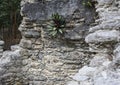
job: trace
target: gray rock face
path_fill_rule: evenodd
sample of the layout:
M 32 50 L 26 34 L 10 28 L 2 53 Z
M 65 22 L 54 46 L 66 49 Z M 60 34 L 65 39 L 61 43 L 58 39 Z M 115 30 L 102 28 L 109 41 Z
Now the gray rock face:
M 21 13 L 23 17 L 23 20 L 19 28 L 21 32 L 22 36 L 19 46 L 12 46 L 11 49 L 13 51 L 5 52 L 0 59 L 0 85 L 119 85 L 120 77 L 120 71 L 119 67 L 120 63 L 120 45 L 119 47 L 120 39 L 120 28 L 119 30 L 120 24 L 120 6 L 119 1 L 109 0 L 94 0 L 98 2 L 96 6 L 96 12 L 98 12 L 99 18 L 96 22 L 98 25 L 90 28 L 88 35 L 88 29 L 90 25 L 94 22 L 95 13 L 93 8 L 89 8 L 89 9 L 82 5 L 82 0 L 21 0 Z M 52 14 L 57 13 L 57 12 L 65 17 L 67 22 L 66 33 L 64 36 L 65 39 L 53 39 L 48 35 L 47 26 L 46 24 Z M 89 45 L 91 49 L 95 49 L 96 51 L 91 50 L 89 51 L 85 49 L 88 45 L 84 42 L 84 38 Z M 1 46 L 0 48 L 0 52 L 4 52 Z M 2 47 L 4 43 L 0 42 Z M 90 62 L 90 63 L 87 67 L 86 65 Z M 92 60 L 90 59 L 95 56 Z M 114 54 L 112 53 L 114 49 Z
M 22 40 L 20 42 L 19 46 L 11 46 L 12 51 L 4 52 L 3 55 L 0 59 L 0 85 L 57 85 L 120 85 L 120 47 L 119 43 L 120 39 L 120 34 L 119 30 L 120 24 L 120 1 L 116 0 L 93 0 L 99 2 L 96 6 L 96 12 L 98 12 L 99 18 L 96 23 L 100 24 L 89 29 L 90 35 L 88 32 L 89 25 L 94 22 L 94 18 L 95 14 L 94 9 L 91 8 L 89 9 L 82 5 L 82 0 L 54 0 L 50 1 L 42 0 L 22 0 L 21 5 L 21 13 L 23 17 L 23 20 L 19 28 L 21 32 L 22 36 Z M 47 28 L 46 24 L 52 14 L 57 13 L 57 12 L 65 17 L 67 24 L 65 36 L 63 37 L 68 40 L 56 39 L 52 39 L 48 34 Z M 87 47 L 84 43 L 84 38 L 89 45 L 91 50 L 87 51 L 83 48 Z M 3 46 L 4 42 L 0 40 L 0 53 L 3 53 Z M 113 48 L 117 42 L 118 43 L 115 48 L 113 53 Z M 90 59 L 91 61 L 90 64 L 87 66 L 84 66 L 89 63 Z M 97 50 L 93 53 L 93 49 Z M 95 57 L 91 60 L 92 56 Z M 74 73 L 79 72 L 76 74 Z
M 119 79 L 109 79 L 105 80 L 102 76 L 101 78 L 96 79 L 94 83 L 96 84 L 94 85 L 119 85 L 120 83 Z
M 21 83 L 23 82 L 22 78 L 21 69 L 21 61 L 20 50 L 17 50 L 13 51 L 6 51 L 4 52 L 2 57 L 0 59 L 0 82 L 1 80 L 0 84 L 2 85 L 6 85 L 8 83 L 12 85 L 13 84 L 17 84 L 17 80 L 20 84 Z
M 89 34 L 86 38 L 86 42 L 89 43 L 100 43 L 113 42 L 118 42 L 119 41 L 119 37 L 118 37 L 120 33 L 119 31 L 115 30 L 107 31 L 109 30 L 100 30 L 95 32 L 91 34 Z
M 32 30 L 34 31 L 25 32 L 23 35 L 28 38 L 32 38 L 30 37 L 36 38 L 40 37 L 40 33 L 36 31 Z
M 19 50 L 21 49 L 19 45 L 12 45 L 11 48 L 12 51 Z
M 79 85 L 78 82 L 72 81 L 71 81 L 66 84 L 68 85 Z
M 66 81 L 70 80 L 70 76 L 76 73 L 80 67 L 81 68 L 84 65 L 89 63 L 91 58 L 92 58 L 92 53 L 88 56 L 89 52 L 84 52 L 82 48 L 79 46 L 85 46 L 87 45 L 83 43 L 85 37 L 88 32 L 88 29 L 90 25 L 94 22 L 95 10 L 94 8 L 87 8 L 83 5 L 81 0 L 49 0 L 51 1 L 45 0 L 22 0 L 21 5 L 21 13 L 23 17 L 23 20 L 19 28 L 22 34 L 22 39 L 20 42 L 20 47 L 23 48 L 20 52 L 21 55 L 23 60 L 22 61 L 22 71 L 25 78 L 30 85 L 64 85 L 67 83 Z M 47 29 L 47 25 L 48 21 L 53 13 L 58 13 L 63 16 L 66 20 L 65 36 L 64 34 L 62 37 L 66 39 L 57 39 L 59 38 L 54 39 L 50 37 Z M 71 84 L 77 85 L 78 83 L 75 82 Z
M 89 32 L 91 33 L 87 35 L 85 39 L 88 44 L 89 42 L 90 48 L 90 50 L 93 51 L 97 52 L 97 53 L 94 58 L 93 58 L 88 66 L 85 66 L 79 70 L 79 72 L 75 74 L 76 75 L 71 78 L 76 82 L 77 81 L 81 83 L 77 85 L 120 85 L 120 49 L 120 18 L 119 20 L 120 16 L 120 1 L 118 0 L 94 0 L 98 2 L 98 3 L 96 6 L 97 9 L 95 10 L 97 11 L 99 15 L 99 19 L 95 21 L 98 23 L 99 21 L 99 25 L 95 26 L 90 28 Z M 81 79 L 83 76 L 83 80 Z M 111 43 L 114 42 L 114 44 Z M 108 51 L 103 51 L 106 50 Z M 93 69 L 95 70 L 90 70 Z M 112 45 L 112 49 L 111 47 Z M 72 82 L 71 83 L 72 85 Z
M 60 0 L 51 0 L 53 1 L 49 1 L 44 3 L 40 2 L 32 3 L 25 3 L 22 8 L 22 12 L 24 16 L 25 14 L 25 16 L 30 18 L 32 20 L 44 20 L 49 19 L 50 16 L 55 13 L 58 13 L 67 17 L 67 16 L 72 14 L 76 9 L 77 8 L 78 8 L 77 4 L 78 0 L 73 0 L 75 1 L 71 0 L 62 1 Z
M 0 46 L 3 46 L 4 45 L 4 41 L 0 41 Z
M 22 39 L 20 43 L 20 45 L 21 47 L 31 49 L 32 47 L 32 42 L 30 40 L 26 40 Z
M 66 26 L 67 30 L 67 32 L 66 30 L 64 37 L 65 35 L 65 38 L 72 40 L 84 40 L 85 37 L 88 32 L 89 25 L 93 23 L 94 22 L 95 10 L 94 8 L 86 8 L 82 3 L 84 2 L 80 0 L 64 0 L 66 1 L 61 0 L 57 0 L 43 1 L 38 1 L 34 0 L 34 1 L 32 0 L 28 1 L 26 0 L 25 2 L 21 1 L 24 3 L 21 8 L 21 12 L 23 16 L 29 18 L 29 20 L 39 22 L 37 23 L 44 21 L 49 20 L 51 19 L 51 15 L 55 13 L 59 13 L 60 15 L 64 16 L 64 17 L 67 21 L 68 23 L 69 21 L 69 25 L 67 28 Z M 37 34 L 39 33 L 34 33 L 30 31 L 29 32 L 25 32 L 24 35 L 27 37 L 31 37 L 34 35 L 32 34 Z M 71 23 L 72 21 L 73 23 Z M 73 26 L 71 25 L 73 24 Z M 92 17 L 89 17 L 90 16 Z M 39 38 L 39 35 L 38 36 Z

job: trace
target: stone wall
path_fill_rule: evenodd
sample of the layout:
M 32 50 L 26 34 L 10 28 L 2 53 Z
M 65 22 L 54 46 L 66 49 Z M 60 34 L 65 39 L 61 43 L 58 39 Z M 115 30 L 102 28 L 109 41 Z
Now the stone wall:
M 12 46 L 10 51 L 4 52 L 2 57 L 0 59 L 0 84 L 3 85 L 119 85 L 119 80 L 115 77 L 119 77 L 119 75 L 115 73 L 115 69 L 119 74 L 119 69 L 120 45 L 119 47 L 120 40 L 119 35 L 120 37 L 119 18 L 120 13 L 119 7 L 120 9 L 119 1 L 115 0 L 94 0 L 98 2 L 96 5 L 96 12 L 94 7 L 87 7 L 82 4 L 82 0 L 21 0 L 21 14 L 23 18 L 22 22 L 19 28 L 22 34 L 22 38 L 19 45 Z M 50 19 L 50 16 L 55 13 L 59 13 L 62 17 L 63 15 L 67 22 L 66 33 L 64 34 L 62 39 L 55 38 L 51 38 L 48 34 L 47 27 L 47 23 Z M 99 18 L 94 22 L 96 15 L 97 11 Z M 109 83 L 111 81 L 115 84 Z M 79 73 L 77 73 L 78 71 L 79 69 Z M 112 75 L 112 79 L 110 79 Z M 84 67 L 81 69 L 79 68 Z
M 96 51 L 97 53 L 93 59 L 91 61 L 89 65 L 85 66 L 79 70 L 79 72 L 72 77 L 73 79 L 73 81 L 68 82 L 68 85 L 104 85 L 119 85 L 120 83 L 120 77 L 119 73 L 120 73 L 119 69 L 120 51 L 119 47 L 120 39 L 120 1 L 118 0 L 95 0 L 99 3 L 97 4 L 96 5 L 96 12 L 98 12 L 99 18 L 99 19 L 95 21 L 100 24 L 97 24 L 99 25 L 90 28 L 89 31 L 90 34 L 87 35 L 85 39 L 88 44 L 89 42 L 90 50 L 91 51 Z
M 21 15 L 23 16 L 23 20 L 19 28 L 20 32 L 21 30 L 22 38 L 18 47 L 17 45 L 11 47 L 11 51 L 4 52 L 4 53 L 1 59 L 0 68 L 1 68 L 0 73 L 2 73 L 0 78 L 1 82 L 1 85 L 54 85 L 65 85 L 68 80 L 72 80 L 70 76 L 75 74 L 78 70 L 78 69 L 87 64 L 88 64 L 93 55 L 93 53 L 88 51 L 87 49 L 88 45 L 85 43 L 84 39 L 88 32 L 89 26 L 91 26 L 94 22 L 95 13 L 95 9 L 93 8 L 88 8 L 82 5 L 82 1 L 78 0 L 68 0 L 64 1 L 60 0 L 44 1 L 22 0 L 21 3 Z M 47 25 L 46 23 L 50 20 L 50 16 L 57 12 L 61 15 L 63 15 L 67 22 L 66 33 L 63 37 L 65 38 L 63 39 L 52 39 L 49 35 L 48 37 L 48 32 L 46 27 Z
M 28 80 L 28 83 L 32 85 L 65 85 L 67 80 L 72 80 L 70 76 L 75 74 L 78 70 L 80 68 L 85 65 L 89 63 L 90 58 L 92 58 L 92 53 L 87 50 L 87 46 L 88 46 L 85 42 L 84 44 L 84 39 L 88 31 L 89 26 L 94 22 L 95 10 L 94 8 L 86 8 L 86 7 L 82 5 L 82 1 L 76 0 L 68 0 L 64 1 L 60 0 L 54 0 L 45 2 L 38 1 L 26 3 L 23 3 L 21 12 L 23 16 L 23 20 L 21 25 L 20 25 L 19 29 L 21 32 L 23 37 L 20 43 L 20 46 L 24 49 L 22 57 L 23 56 L 24 56 L 23 63 L 24 64 L 22 69 L 25 76 Z M 66 33 L 64 36 L 64 39 L 55 39 L 48 36 L 47 26 L 46 22 L 47 23 L 50 18 L 50 16 L 57 12 L 62 15 L 63 15 L 67 22 Z M 25 51 L 26 52 L 28 53 L 24 55 Z M 91 16 L 90 18 L 88 17 Z

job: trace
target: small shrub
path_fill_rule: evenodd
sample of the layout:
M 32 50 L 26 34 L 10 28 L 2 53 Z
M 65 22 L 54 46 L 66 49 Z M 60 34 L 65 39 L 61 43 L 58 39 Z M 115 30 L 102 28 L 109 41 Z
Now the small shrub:
M 64 29 L 66 24 L 66 22 L 63 16 L 62 16 L 57 13 L 53 14 L 52 13 L 51 20 L 51 21 L 48 25 L 49 34 L 53 37 L 56 37 L 63 34 L 64 33 Z

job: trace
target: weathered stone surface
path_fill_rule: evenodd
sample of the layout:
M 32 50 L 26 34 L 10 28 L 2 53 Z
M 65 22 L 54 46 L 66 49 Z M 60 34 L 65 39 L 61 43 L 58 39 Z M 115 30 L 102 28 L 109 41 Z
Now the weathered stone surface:
M 90 67 L 84 66 L 83 68 L 79 70 L 79 72 L 72 77 L 75 81 L 83 82 L 89 80 L 89 77 L 90 79 L 93 74 L 94 76 L 94 74 L 97 69 L 96 67 Z
M 25 3 L 22 8 L 22 12 L 24 16 L 25 14 L 27 18 L 28 17 L 32 20 L 43 20 L 47 19 L 54 13 L 58 12 L 58 13 L 63 15 L 66 16 L 71 15 L 75 10 L 77 7 L 77 2 L 78 0 L 71 1 L 73 0 L 65 1 L 57 0 L 53 0 L 49 2 L 45 2 L 45 4 L 43 3 L 38 2 L 36 3 Z M 64 8 L 65 9 L 62 8 L 63 6 Z
M 83 68 L 79 70 L 79 75 L 85 75 L 90 76 L 91 74 L 95 74 L 94 73 L 96 69 L 97 68 L 92 67 L 94 68 L 85 66 Z
M 21 47 L 31 49 L 32 48 L 32 44 L 31 40 L 29 40 L 21 39 L 20 44 Z
M 0 67 L 0 76 L 2 76 L 6 71 L 6 69 Z
M 70 30 L 68 29 L 69 31 L 65 33 L 65 38 L 73 40 L 79 40 L 83 39 L 86 35 L 88 31 L 89 30 L 85 30 L 88 29 L 90 24 L 94 22 L 95 10 L 93 8 L 86 11 L 86 8 L 83 6 L 82 1 L 78 0 L 73 0 L 75 1 L 69 0 L 64 1 L 60 0 L 51 0 L 49 1 L 33 1 L 31 4 L 31 1 L 21 1 L 24 3 L 21 8 L 21 13 L 30 20 L 32 21 L 36 21 L 41 22 L 43 20 L 48 20 L 50 19 L 52 14 L 56 13 L 60 13 L 59 14 L 64 16 L 64 17 L 68 22 L 73 22 L 73 28 L 71 24 L 72 23 L 69 23 L 69 27 L 67 27 L 74 30 Z M 26 37 L 32 37 L 32 36 L 31 32 L 26 32 L 28 33 L 24 33 Z M 25 30 L 25 28 L 22 28 L 23 26 L 19 28 L 20 31 Z M 30 28 L 31 28 L 31 26 L 29 27 L 25 26 L 23 27 Z M 90 16 L 92 17 L 89 17 Z
M 67 34 L 65 36 L 66 39 L 76 40 L 80 40 L 83 39 L 83 35 L 82 34 L 80 35 L 79 33 L 72 31 Z
M 78 82 L 72 81 L 71 81 L 66 84 L 68 85 L 79 85 Z
M 2 57 L 0 59 L 0 63 L 1 61 L 0 66 L 0 73 L 1 77 L 0 75 L 0 80 L 1 82 L 0 83 L 1 85 L 14 84 L 18 81 L 20 82 L 24 81 L 22 80 L 21 67 L 21 61 L 20 50 L 16 50 L 14 51 L 6 51 L 4 52 Z
M 3 53 L 3 56 L 0 60 L 1 63 L 0 64 L 1 67 L 12 64 L 14 64 L 10 62 L 13 60 L 13 61 L 19 59 L 20 55 L 19 52 L 21 51 L 17 50 L 14 52 L 9 52 L 7 51 Z
M 107 62 L 108 61 L 109 62 L 109 59 L 112 57 L 110 55 L 107 55 L 107 54 L 97 54 L 97 55 L 95 55 L 95 57 L 90 62 L 89 66 L 91 66 L 91 67 L 99 67 L 100 66 L 103 65 L 103 62 Z M 109 57 L 110 57 L 110 58 Z
M 120 35 L 120 32 L 116 30 L 109 31 L 107 30 L 100 30 L 95 32 L 91 34 L 89 34 L 86 38 L 86 42 L 89 43 L 99 43 L 112 42 L 118 42 L 119 38 L 118 36 Z
M 98 4 L 96 6 L 96 12 L 98 12 L 99 18 L 99 19 L 95 21 L 100 24 L 97 24 L 99 25 L 93 27 L 89 29 L 90 34 L 88 34 L 86 38 L 86 42 L 89 43 L 90 47 L 90 51 L 91 49 L 93 52 L 93 48 L 95 53 L 96 51 L 96 55 L 93 56 L 95 56 L 91 61 L 88 68 L 86 72 L 86 69 L 82 69 L 85 67 L 88 67 L 88 66 L 84 66 L 83 68 L 81 68 L 79 72 L 76 74 L 75 75 L 76 81 L 77 79 L 78 83 L 81 75 L 85 76 L 89 77 L 87 80 L 87 78 L 82 81 L 81 81 L 79 85 L 119 85 L 120 75 L 120 51 L 119 47 L 120 39 L 119 41 L 120 33 L 120 19 L 119 21 L 120 15 L 120 10 L 119 5 L 120 7 L 119 1 L 111 0 L 94 0 L 98 2 Z M 95 68 L 93 72 L 90 72 L 91 74 L 88 76 L 89 72 L 88 71 L 92 68 Z M 81 74 L 80 76 L 80 72 L 81 70 Z M 113 43 L 114 41 L 114 45 Z
M 119 68 L 120 56 L 119 44 L 114 48 L 115 44 L 120 42 L 120 37 L 119 39 L 120 33 L 119 29 L 120 23 L 120 12 L 119 8 L 120 6 L 119 1 L 115 0 L 94 0 L 98 2 L 96 6 L 96 12 L 98 12 L 99 18 L 96 22 L 98 25 L 93 27 L 89 29 L 90 34 L 88 34 L 89 25 L 94 22 L 95 13 L 93 8 L 88 8 L 82 5 L 82 0 L 54 0 L 50 1 L 42 0 L 22 0 L 21 5 L 21 13 L 23 17 L 23 20 L 19 28 L 21 32 L 22 36 L 22 40 L 20 42 L 20 48 L 16 46 L 11 47 L 12 51 L 3 54 L 3 55 L 0 59 L 0 84 L 3 85 L 41 85 L 98 85 L 119 85 L 120 76 L 119 72 L 120 72 Z M 57 12 L 65 17 L 67 21 L 66 34 L 64 35 L 65 39 L 52 39 L 49 35 L 48 37 L 48 32 L 46 28 L 46 20 L 50 19 L 51 15 Z M 96 51 L 86 51 L 88 48 L 84 41 L 85 36 L 86 38 L 86 42 L 90 44 L 90 48 L 97 48 Z M 89 66 L 83 66 L 88 64 L 91 59 Z M 0 49 L 0 52 L 3 52 L 3 49 Z M 92 59 L 91 61 L 92 56 L 96 56 Z M 102 51 L 106 49 L 108 51 Z M 112 53 L 114 49 L 114 54 Z M 78 70 L 79 68 L 82 68 L 78 71 Z
M 3 54 L 4 43 L 5 42 L 0 40 L 0 58 L 1 58 Z
M 109 21 L 109 25 L 108 22 L 98 25 L 94 27 L 90 28 L 89 32 L 94 32 L 98 30 L 113 30 L 111 29 L 116 30 L 114 29 L 118 30 L 117 29 L 119 30 L 120 24 L 119 23 L 119 19 L 118 21 L 116 20 L 114 21 Z
M 0 46 L 3 46 L 4 45 L 4 41 L 1 41 L 0 39 Z
M 96 77 L 96 79 L 95 79 L 94 83 L 95 85 L 119 85 L 120 82 L 119 82 L 120 77 L 118 76 L 117 75 L 119 75 L 119 74 L 116 74 L 116 77 L 118 77 L 118 78 L 116 78 L 114 77 L 115 75 L 114 74 L 111 74 L 106 72 L 105 74 L 102 75 L 101 77 Z M 114 76 L 113 76 L 114 75 Z
M 29 32 L 25 32 L 23 35 L 27 38 L 36 38 L 40 37 L 40 33 L 36 31 L 27 31 Z
M 98 5 L 109 5 L 114 2 L 113 1 L 113 0 L 99 0 L 98 3 Z
M 19 45 L 12 45 L 11 48 L 12 52 L 13 51 L 21 49 Z
M 0 49 L 3 49 L 3 46 L 0 46 Z
M 79 81 L 84 81 L 90 78 L 86 76 L 82 76 L 78 74 L 76 74 L 73 78 L 74 80 Z
M 71 79 L 69 77 L 77 72 L 79 68 L 86 64 L 88 64 L 90 59 L 93 56 L 90 56 L 86 53 L 79 51 L 80 47 L 76 48 L 75 46 L 79 45 L 79 47 L 83 41 L 84 43 L 84 38 L 86 35 L 88 31 L 89 25 L 94 22 L 95 10 L 91 8 L 90 10 L 86 10 L 86 8 L 82 5 L 82 1 L 78 0 L 68 0 L 64 1 L 60 0 L 44 1 L 32 0 L 28 1 L 26 0 L 22 0 L 22 4 L 21 11 L 23 17 L 24 17 L 19 29 L 21 31 L 23 38 L 20 43 L 20 47 L 25 48 L 19 53 L 21 54 L 23 59 L 22 62 L 23 65 L 22 70 L 25 76 L 25 78 L 29 80 L 29 78 L 31 79 L 28 84 L 37 85 L 64 85 Z M 68 34 L 67 40 L 55 39 L 52 39 L 48 34 L 46 23 L 45 21 L 50 19 L 52 14 L 57 13 L 57 12 L 64 17 L 69 25 L 69 26 L 65 29 L 69 31 L 64 32 L 66 33 L 64 37 L 66 38 L 66 34 L 67 36 Z M 46 82 L 39 80 L 39 75 L 43 75 L 47 77 Z M 31 30 L 35 30 L 41 34 L 35 33 Z M 37 38 L 33 37 L 34 33 Z M 71 22 L 74 22 L 72 27 Z M 27 42 L 28 39 L 31 43 Z M 72 41 L 72 45 L 71 43 L 68 40 Z M 71 36 L 69 36 L 70 33 Z M 33 45 L 32 46 L 32 47 L 29 46 Z M 93 16 L 91 17 L 88 16 Z M 41 35 L 39 36 L 36 35 Z M 69 46 L 67 45 L 70 44 Z

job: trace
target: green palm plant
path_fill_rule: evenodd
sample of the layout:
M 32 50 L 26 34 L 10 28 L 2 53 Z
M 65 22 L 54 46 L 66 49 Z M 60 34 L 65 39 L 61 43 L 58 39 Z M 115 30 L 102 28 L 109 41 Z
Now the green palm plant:
M 53 37 L 56 37 L 63 34 L 64 32 L 64 30 L 66 23 L 65 19 L 62 17 L 64 16 L 62 16 L 57 13 L 53 14 L 52 13 L 51 20 L 51 21 L 48 25 L 49 34 Z

